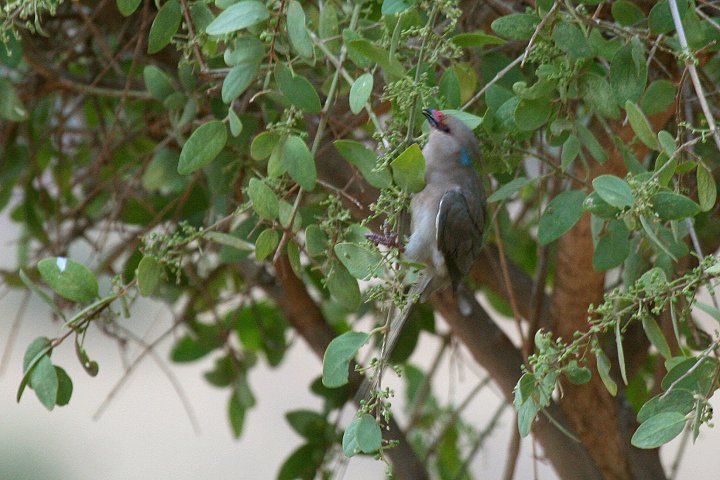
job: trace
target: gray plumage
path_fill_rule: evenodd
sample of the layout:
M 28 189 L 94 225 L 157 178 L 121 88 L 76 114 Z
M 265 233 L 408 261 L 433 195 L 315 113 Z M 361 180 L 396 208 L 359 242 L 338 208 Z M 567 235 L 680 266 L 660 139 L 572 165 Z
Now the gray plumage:
M 411 234 L 405 253 L 407 259 L 426 264 L 425 274 L 428 284 L 421 297 L 423 302 L 435 291 L 450 285 L 456 290 L 461 280 L 468 272 L 480 253 L 485 222 L 485 195 L 482 183 L 473 166 L 480 154 L 478 141 L 470 129 L 458 118 L 430 109 L 422 111 L 431 125 L 429 140 L 423 149 L 426 165 L 426 186 L 422 191 L 414 195 L 411 201 Z

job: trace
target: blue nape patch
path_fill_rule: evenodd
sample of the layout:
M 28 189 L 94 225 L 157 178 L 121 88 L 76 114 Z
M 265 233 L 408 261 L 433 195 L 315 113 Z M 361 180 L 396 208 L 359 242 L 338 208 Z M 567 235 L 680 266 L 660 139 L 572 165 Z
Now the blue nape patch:
M 459 160 L 461 165 L 464 166 L 470 166 L 472 163 L 472 159 L 470 154 L 467 148 L 465 147 L 461 147 L 460 155 Z

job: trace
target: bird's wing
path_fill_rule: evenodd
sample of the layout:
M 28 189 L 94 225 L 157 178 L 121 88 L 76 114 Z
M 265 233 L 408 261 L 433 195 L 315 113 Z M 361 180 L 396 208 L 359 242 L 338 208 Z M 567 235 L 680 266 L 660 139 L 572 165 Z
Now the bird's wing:
M 441 199 L 436 220 L 437 247 L 443 253 L 454 288 L 470 268 L 481 251 L 484 220 L 482 208 L 475 215 L 471 212 L 478 210 L 470 208 L 465 194 L 458 190 L 452 190 L 445 193 Z

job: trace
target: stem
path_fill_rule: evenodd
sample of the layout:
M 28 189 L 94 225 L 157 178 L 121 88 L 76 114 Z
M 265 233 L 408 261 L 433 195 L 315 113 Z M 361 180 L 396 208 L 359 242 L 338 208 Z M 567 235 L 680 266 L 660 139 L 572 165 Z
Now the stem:
M 694 58 L 688 46 L 687 40 L 680 16 L 676 0 L 670 0 L 668 1 L 675 28 L 678 34 L 678 38 L 685 60 L 685 64 L 690 74 L 694 89 L 698 97 L 699 102 L 718 149 L 720 151 L 720 133 L 717 129 L 714 118 L 706 99 L 694 62 Z
M 433 30 L 433 28 L 439 9 L 439 5 L 435 3 L 429 17 L 426 31 L 422 39 L 421 45 L 419 50 L 414 81 L 415 87 L 419 84 L 421 68 L 420 68 L 423 60 L 424 52 L 427 42 Z M 405 142 L 406 144 L 410 144 L 414 136 L 414 129 L 417 110 L 417 102 L 419 93 L 419 89 L 415 88 L 410 106 L 410 111 L 408 117 L 408 127 Z

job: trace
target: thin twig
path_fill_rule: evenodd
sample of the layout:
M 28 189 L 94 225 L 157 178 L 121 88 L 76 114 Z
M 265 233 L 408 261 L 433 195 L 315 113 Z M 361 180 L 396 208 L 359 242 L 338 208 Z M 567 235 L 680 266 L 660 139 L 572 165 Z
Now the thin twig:
M 694 62 L 694 58 L 689 48 L 683 25 L 680 16 L 676 0 L 668 0 L 672 17 L 678 36 L 679 41 L 685 61 L 686 67 L 689 71 L 693 85 L 703 112 L 718 149 L 720 151 L 720 133 L 716 126 L 714 117 L 705 97 L 703 89 Z
M 522 56 L 518 57 L 505 67 L 497 73 L 493 79 L 491 80 L 467 102 L 461 108 L 461 110 L 465 110 L 479 99 L 480 99 L 487 89 L 501 79 L 508 73 L 517 65 L 521 63 L 522 59 Z
M 533 44 L 539 33 L 544 27 L 550 19 L 554 14 L 560 4 L 560 1 L 555 1 L 553 5 L 546 15 L 542 19 L 535 29 L 529 41 L 524 53 L 520 64 L 521 68 L 524 67 L 526 61 L 532 48 Z

